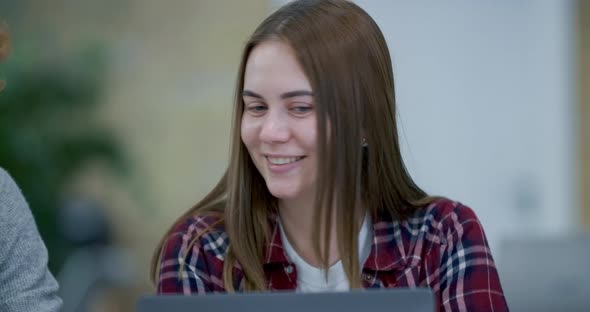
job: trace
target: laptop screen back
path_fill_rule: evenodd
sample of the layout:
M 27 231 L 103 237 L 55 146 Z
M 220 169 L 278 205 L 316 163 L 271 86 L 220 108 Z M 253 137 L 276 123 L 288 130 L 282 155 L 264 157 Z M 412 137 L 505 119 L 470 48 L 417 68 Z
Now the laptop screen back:
M 430 312 L 434 311 L 434 298 L 431 290 L 422 288 L 416 289 L 400 289 L 374 290 L 357 290 L 349 292 L 309 293 L 282 292 L 239 294 L 216 294 L 196 296 L 145 296 L 139 299 L 136 308 L 136 312 L 186 312 L 195 311 L 204 312 L 209 311 L 222 312 L 226 311 L 239 312 L 321 312 L 331 311 L 346 312 L 369 311 L 395 311 Z

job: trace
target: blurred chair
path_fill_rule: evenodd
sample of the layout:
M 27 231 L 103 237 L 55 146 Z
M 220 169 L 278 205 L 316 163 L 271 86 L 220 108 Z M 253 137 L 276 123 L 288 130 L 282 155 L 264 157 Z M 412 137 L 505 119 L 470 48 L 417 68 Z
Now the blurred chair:
M 583 233 L 568 236 L 506 240 L 501 244 L 497 264 L 503 288 L 511 311 L 590 311 L 590 233 Z
M 103 291 L 110 288 L 133 287 L 136 276 L 131 256 L 128 251 L 112 245 L 109 225 L 103 209 L 94 201 L 83 199 L 72 199 L 62 207 L 60 217 L 60 229 L 65 238 L 76 246 L 76 250 L 66 261 L 57 278 L 60 285 L 60 295 L 64 303 L 62 312 L 77 312 L 88 311 L 88 303 Z

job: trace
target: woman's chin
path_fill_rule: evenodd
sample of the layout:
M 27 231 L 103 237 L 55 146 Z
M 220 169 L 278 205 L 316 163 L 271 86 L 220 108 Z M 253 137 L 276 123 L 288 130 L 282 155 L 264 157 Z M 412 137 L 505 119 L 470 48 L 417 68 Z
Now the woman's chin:
M 274 197 L 278 199 L 287 200 L 297 198 L 298 194 L 298 192 L 294 191 L 293 188 L 273 187 L 269 187 L 269 191 Z

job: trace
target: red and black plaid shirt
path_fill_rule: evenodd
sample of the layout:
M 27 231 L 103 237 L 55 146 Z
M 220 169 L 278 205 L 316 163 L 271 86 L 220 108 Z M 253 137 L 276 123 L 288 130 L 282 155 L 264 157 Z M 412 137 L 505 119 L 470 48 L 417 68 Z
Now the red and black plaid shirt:
M 433 290 L 440 311 L 508 311 L 507 306 L 497 272 L 484 231 L 476 215 L 469 207 L 447 200 L 439 200 L 418 211 L 410 218 L 401 222 L 384 219 L 373 220 L 373 239 L 371 251 L 362 269 L 362 284 L 363 288 L 427 287 Z M 177 226 L 165 243 L 161 261 L 157 289 L 159 294 L 201 294 L 211 292 L 224 292 L 222 277 L 223 264 L 229 243 L 224 227 L 218 226 L 203 234 L 217 219 L 210 216 L 196 216 Z M 266 249 L 266 256 L 263 264 L 269 290 L 296 290 L 297 269 L 288 259 L 283 248 L 278 223 L 271 219 L 272 233 L 271 243 Z M 243 274 L 238 263 L 234 270 L 235 274 L 234 289 L 241 289 Z M 199 240 L 189 249 L 189 243 L 201 233 Z

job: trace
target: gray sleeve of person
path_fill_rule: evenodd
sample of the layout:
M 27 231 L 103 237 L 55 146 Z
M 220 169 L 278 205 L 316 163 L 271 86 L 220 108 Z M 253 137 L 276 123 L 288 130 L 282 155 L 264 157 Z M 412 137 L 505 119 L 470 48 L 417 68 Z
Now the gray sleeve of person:
M 39 234 L 30 209 L 20 190 L 8 173 L 0 167 L 0 311 L 5 312 L 37 311 L 42 312 L 60 311 L 63 302 L 58 296 L 58 284 L 47 267 L 48 257 L 47 250 Z

